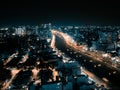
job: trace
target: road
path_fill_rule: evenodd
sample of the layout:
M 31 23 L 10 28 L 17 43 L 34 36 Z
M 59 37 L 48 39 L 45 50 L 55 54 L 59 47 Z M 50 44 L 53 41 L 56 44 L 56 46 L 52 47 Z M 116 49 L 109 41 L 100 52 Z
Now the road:
M 102 62 L 106 62 L 104 63 L 111 68 L 114 68 L 120 71 L 118 64 L 113 62 L 114 61 L 112 61 L 110 56 L 108 57 L 107 58 L 108 59 L 110 59 L 105 61 L 106 57 L 105 59 L 103 56 L 100 51 L 95 52 L 91 51 L 89 51 L 87 50 L 87 46 L 85 45 L 77 45 L 77 42 L 72 39 L 74 38 L 72 38 L 68 35 L 65 33 L 59 32 L 61 31 L 51 30 L 51 31 L 53 35 L 51 46 L 54 48 L 55 40 L 55 35 L 57 35 L 65 41 L 66 45 L 68 45 L 68 47 L 69 47 L 75 50 L 75 51 L 80 53 L 95 60 Z
M 96 81 L 98 85 L 104 85 L 105 88 L 109 88 L 108 84 L 107 86 L 108 81 L 106 80 L 107 81 L 102 80 L 96 76 L 95 75 L 84 68 L 82 68 L 81 71 L 82 72 L 88 75 L 89 75 L 89 77 L 95 81 L 95 83 Z
M 2 89 L 3 90 L 7 90 L 10 85 L 11 84 L 13 80 L 20 71 L 21 70 L 15 69 L 14 68 L 11 72 L 12 74 L 12 78 L 7 82 L 5 84 Z
M 18 55 L 18 52 L 15 53 L 14 52 L 11 56 L 7 57 L 9 58 L 4 61 L 4 65 L 5 65 L 11 61 L 14 57 Z
M 120 89 L 120 84 L 118 83 L 120 80 L 120 71 L 117 69 L 108 64 L 103 62 L 103 58 L 97 54 L 89 52 L 86 50 L 85 49 L 85 45 L 84 47 L 82 46 L 77 46 L 75 42 L 74 44 L 74 40 L 65 34 L 61 32 L 57 31 L 52 31 L 52 34 L 55 35 L 55 42 L 56 40 L 55 44 L 56 48 L 57 48 L 62 51 L 69 55 L 72 58 L 76 59 L 82 66 L 83 67 L 87 68 L 86 69 L 94 74 L 100 78 L 100 79 L 106 81 L 104 82 L 109 82 L 110 87 L 115 90 L 116 90 Z
M 32 78 L 32 80 L 37 80 L 38 78 L 38 74 L 40 70 L 35 68 L 32 70 L 33 75 Z

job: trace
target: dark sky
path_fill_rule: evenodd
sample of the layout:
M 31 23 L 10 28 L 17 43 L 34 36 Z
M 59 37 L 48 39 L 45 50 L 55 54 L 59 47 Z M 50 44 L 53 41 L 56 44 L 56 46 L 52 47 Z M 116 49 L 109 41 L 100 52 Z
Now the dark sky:
M 119 25 L 120 23 L 120 6 L 118 2 L 114 0 L 112 1 L 106 0 L 106 2 L 101 0 L 91 1 L 93 0 L 77 0 L 79 1 L 73 0 L 74 1 L 66 0 L 55 0 L 43 0 L 45 1 L 37 0 L 18 0 L 14 1 L 10 0 L 5 0 L 3 1 L 4 2 L 0 1 L 0 23 L 1 25 L 18 24 L 36 24 L 52 22 L 53 24 L 64 25 L 71 25 L 75 24 L 80 25 L 85 25 L 89 24 L 94 25 Z

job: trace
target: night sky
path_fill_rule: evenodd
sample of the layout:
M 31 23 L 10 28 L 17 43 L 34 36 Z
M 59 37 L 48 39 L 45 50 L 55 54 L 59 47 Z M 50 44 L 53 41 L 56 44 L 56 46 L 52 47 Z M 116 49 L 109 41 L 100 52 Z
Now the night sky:
M 118 2 L 115 2 L 115 0 L 112 1 L 106 0 L 106 2 L 101 0 L 91 1 L 93 0 L 77 0 L 79 1 L 72 0 L 74 1 L 66 0 L 62 1 L 56 0 L 43 0 L 45 1 L 37 0 L 18 0 L 14 1 L 10 0 L 5 0 L 3 1 L 4 2 L 0 1 L 0 25 L 23 25 L 30 24 L 34 25 L 35 24 L 48 23 L 50 22 L 56 25 L 120 25 L 120 6 Z

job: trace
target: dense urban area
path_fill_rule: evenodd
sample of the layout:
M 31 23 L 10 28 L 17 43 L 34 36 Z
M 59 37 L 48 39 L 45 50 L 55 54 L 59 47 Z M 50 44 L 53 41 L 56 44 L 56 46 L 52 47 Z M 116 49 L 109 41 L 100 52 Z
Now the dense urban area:
M 120 78 L 120 26 L 55 26 L 50 23 L 47 24 L 43 24 L 35 26 L 20 26 L 12 27 L 14 26 L 4 27 L 0 27 L 0 90 L 56 90 L 120 90 L 120 82 L 119 84 Z

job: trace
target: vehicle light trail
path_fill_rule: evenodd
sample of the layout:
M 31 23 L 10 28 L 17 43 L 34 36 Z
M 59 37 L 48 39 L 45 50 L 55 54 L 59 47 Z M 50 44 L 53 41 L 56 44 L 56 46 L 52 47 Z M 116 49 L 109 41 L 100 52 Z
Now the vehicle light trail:
M 51 30 L 51 31 L 54 36 L 56 35 L 63 39 L 65 42 L 67 46 L 68 46 L 77 52 L 81 53 L 82 54 L 83 54 L 88 57 L 93 58 L 93 59 L 98 61 L 104 63 L 104 61 L 105 57 L 104 59 L 101 53 L 100 55 L 99 51 L 97 52 L 92 52 L 87 50 L 87 46 L 85 45 L 77 45 L 77 42 L 73 40 L 70 36 L 62 32 L 55 30 Z M 120 71 L 120 69 L 116 67 L 111 65 L 111 64 L 112 63 L 110 59 L 108 63 L 105 63 L 108 67 L 112 69 L 113 68 L 114 68 L 119 71 Z M 55 42 L 55 37 L 52 39 L 52 42 L 56 43 Z M 54 44 L 53 45 L 55 48 Z
M 72 48 L 76 51 L 81 53 L 89 57 L 95 58 L 94 59 L 99 61 L 102 62 L 101 57 L 102 56 L 99 56 L 93 52 L 93 53 L 89 51 L 86 50 L 86 46 L 85 45 L 83 46 L 84 45 L 79 45 L 78 47 L 77 42 L 74 41 L 71 37 L 66 34 L 59 31 L 51 30 L 53 31 L 51 31 L 54 36 L 54 38 L 51 39 L 54 40 L 50 43 L 54 42 L 55 43 L 55 35 L 60 36 L 60 38 L 61 38 L 65 41 L 66 45 Z M 89 77 L 96 81 L 99 85 L 103 85 L 107 88 L 109 88 L 109 87 L 108 84 L 107 86 L 108 82 L 104 82 L 103 80 L 99 80 L 101 79 L 97 77 L 97 76 L 90 72 L 84 69 L 82 69 L 82 73 L 83 72 L 88 75 L 89 75 Z M 101 65 L 102 64 L 97 65 L 100 67 Z
M 107 82 L 103 80 L 102 80 L 96 76 L 95 75 L 84 68 L 80 69 L 82 70 L 82 72 L 88 75 L 89 75 L 90 79 L 91 78 L 96 82 L 98 83 L 96 84 L 102 85 L 106 86 L 104 87 L 108 89 L 110 87 L 107 85 L 108 81 Z

